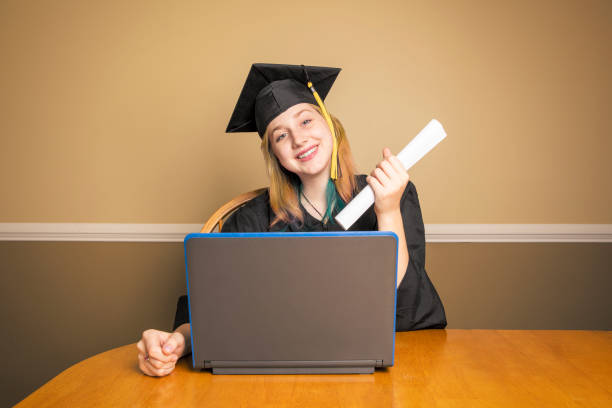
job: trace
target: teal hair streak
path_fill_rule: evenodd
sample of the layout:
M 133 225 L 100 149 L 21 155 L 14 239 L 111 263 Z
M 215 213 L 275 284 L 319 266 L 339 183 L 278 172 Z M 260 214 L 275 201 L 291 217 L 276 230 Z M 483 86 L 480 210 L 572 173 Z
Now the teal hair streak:
M 323 215 L 322 223 L 327 223 L 329 220 L 331 223 L 335 223 L 332 213 L 335 211 L 340 211 L 347 205 L 342 199 L 337 190 L 334 183 L 330 178 L 327 185 L 326 192 L 326 205 L 327 203 L 326 211 Z M 298 189 L 298 201 L 302 191 L 303 187 L 300 182 Z

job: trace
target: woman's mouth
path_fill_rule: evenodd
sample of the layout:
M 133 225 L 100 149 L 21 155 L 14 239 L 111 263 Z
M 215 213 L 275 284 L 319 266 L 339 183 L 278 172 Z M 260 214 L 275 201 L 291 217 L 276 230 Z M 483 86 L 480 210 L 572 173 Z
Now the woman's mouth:
M 297 159 L 301 161 L 307 161 L 313 158 L 316 154 L 318 150 L 318 145 L 315 145 L 304 151 L 302 151 L 299 155 L 298 153 Z

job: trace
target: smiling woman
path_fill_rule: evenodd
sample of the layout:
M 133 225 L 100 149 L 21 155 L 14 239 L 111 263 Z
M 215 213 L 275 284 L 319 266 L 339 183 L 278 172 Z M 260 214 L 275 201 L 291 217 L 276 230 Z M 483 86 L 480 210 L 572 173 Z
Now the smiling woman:
M 316 213 L 315 217 L 322 219 L 330 219 L 334 210 L 340 211 L 353 196 L 357 189 L 354 164 L 348 141 L 343 126 L 338 119 L 331 115 L 338 146 L 338 178 L 332 182 L 329 177 L 332 157 L 332 136 L 319 107 L 311 104 L 301 103 L 290 108 L 278 116 L 269 126 L 272 130 L 263 134 L 261 146 L 270 180 L 270 205 L 275 215 L 272 225 L 280 221 L 287 222 L 293 220 L 304 221 L 304 214 L 300 206 L 299 200 L 306 201 L 306 206 Z M 320 184 L 325 184 L 325 197 L 318 197 L 307 191 L 300 191 L 302 178 L 313 180 L 321 179 Z M 306 197 L 317 197 L 320 208 L 327 208 L 323 213 Z
M 446 319 L 443 305 L 425 270 L 425 244 L 424 227 L 417 192 L 402 164 L 387 148 L 383 149 L 383 159 L 369 176 L 355 174 L 352 156 L 344 129 L 339 120 L 328 113 L 322 102 L 340 71 L 336 68 L 264 64 L 253 64 L 226 132 L 258 132 L 262 140 L 261 146 L 270 179 L 270 189 L 239 208 L 224 224 L 221 232 L 262 232 L 343 231 L 333 218 L 359 190 L 369 184 L 375 194 L 375 204 L 350 229 L 356 231 L 393 231 L 398 238 L 396 330 L 409 330 L 446 327 Z M 146 330 L 138 344 L 140 369 L 147 375 L 164 376 L 172 372 L 179 357 L 189 353 L 190 326 L 187 299 L 184 295 L 179 299 L 173 333 L 154 330 Z

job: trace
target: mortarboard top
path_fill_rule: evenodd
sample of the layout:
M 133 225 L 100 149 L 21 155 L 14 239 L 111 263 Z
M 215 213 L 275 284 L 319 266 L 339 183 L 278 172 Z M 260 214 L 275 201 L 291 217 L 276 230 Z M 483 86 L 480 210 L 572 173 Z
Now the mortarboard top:
M 296 104 L 305 102 L 317 105 L 318 102 L 307 84 L 311 81 L 322 101 L 326 97 L 341 69 L 337 68 L 279 64 L 269 64 L 257 63 L 252 65 L 226 130 L 227 133 L 257 131 L 262 138 L 269 123 L 277 116 Z

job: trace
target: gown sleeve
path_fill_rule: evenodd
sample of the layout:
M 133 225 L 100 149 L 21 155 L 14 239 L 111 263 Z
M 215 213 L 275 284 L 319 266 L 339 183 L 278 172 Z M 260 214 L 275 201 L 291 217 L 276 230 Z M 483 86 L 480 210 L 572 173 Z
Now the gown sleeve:
M 188 309 L 188 299 L 186 295 L 184 295 L 179 297 L 176 309 L 174 322 L 172 331 L 176 330 L 179 326 L 185 323 L 190 323 Z
M 223 225 L 221 232 L 225 233 L 238 232 L 266 232 L 269 221 L 269 217 L 266 202 L 266 195 L 262 195 L 249 202 L 232 214 Z M 184 295 L 179 297 L 177 304 L 173 326 L 173 331 L 182 324 L 186 323 L 190 323 L 188 308 L 188 297 Z
M 447 323 L 444 308 L 440 298 L 425 270 L 425 231 L 417 192 L 414 183 L 410 182 L 405 190 L 400 203 L 407 247 L 409 254 L 409 261 L 406 272 L 397 292 L 396 331 L 403 331 L 434 328 L 445 328 Z

